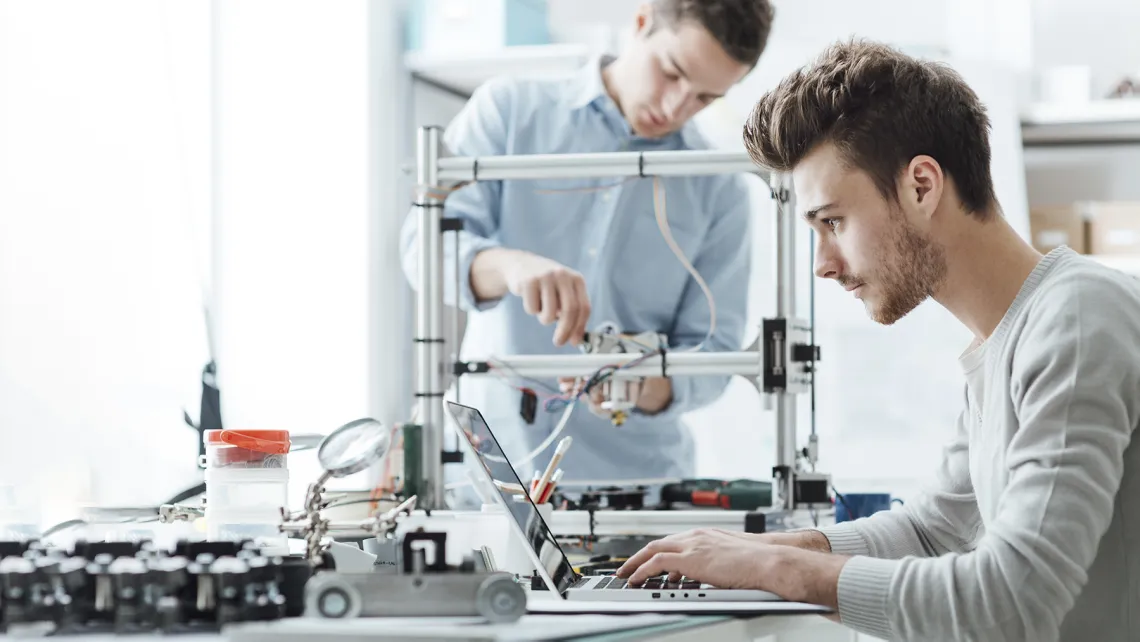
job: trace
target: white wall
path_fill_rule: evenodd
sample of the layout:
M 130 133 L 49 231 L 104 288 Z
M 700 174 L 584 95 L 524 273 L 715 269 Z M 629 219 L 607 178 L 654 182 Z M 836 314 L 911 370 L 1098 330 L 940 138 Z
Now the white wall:
M 131 504 L 160 501 L 197 481 L 195 433 L 181 421 L 184 406 L 197 414 L 198 375 L 207 358 L 202 306 L 207 270 L 205 240 L 208 236 L 208 5 L 193 3 L 118 0 L 94 3 L 77 0 L 9 0 L 0 6 L 0 186 L 0 484 L 15 483 L 27 497 L 43 502 L 41 518 L 47 525 L 72 516 L 80 503 Z
M 370 415 L 389 422 L 404 416 L 397 405 L 407 400 L 405 371 L 411 330 L 397 310 L 407 310 L 406 289 L 400 285 L 396 251 L 397 203 L 406 203 L 397 168 L 402 156 L 402 132 L 393 125 L 403 117 L 392 36 L 399 30 L 387 11 L 392 7 L 360 0 L 341 2 L 255 0 L 239 3 L 219 2 L 218 28 L 220 71 L 218 90 L 218 256 L 219 381 L 226 427 L 283 429 L 301 433 L 326 433 L 345 422 Z M 289 461 L 294 481 L 290 490 L 298 501 L 317 470 L 312 453 L 299 453 Z M 361 487 L 364 475 L 334 484 Z

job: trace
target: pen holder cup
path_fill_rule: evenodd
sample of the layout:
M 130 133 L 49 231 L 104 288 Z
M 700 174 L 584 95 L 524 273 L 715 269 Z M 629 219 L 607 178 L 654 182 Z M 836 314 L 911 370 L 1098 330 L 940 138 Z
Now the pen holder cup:
M 497 504 L 484 504 L 482 508 L 483 513 L 492 519 L 483 520 L 478 539 L 481 543 L 489 547 L 495 559 L 497 570 L 508 572 L 523 576 L 535 575 L 535 565 L 532 559 L 532 549 L 518 534 L 509 517 L 503 513 L 502 507 Z M 549 526 L 553 510 L 553 504 L 547 503 L 538 506 L 542 520 Z M 511 506 L 527 517 L 533 515 L 532 507 L 525 505 Z M 528 523 L 529 528 L 525 529 L 533 533 L 541 533 L 541 525 Z M 518 501 L 525 504 L 526 500 L 520 497 Z

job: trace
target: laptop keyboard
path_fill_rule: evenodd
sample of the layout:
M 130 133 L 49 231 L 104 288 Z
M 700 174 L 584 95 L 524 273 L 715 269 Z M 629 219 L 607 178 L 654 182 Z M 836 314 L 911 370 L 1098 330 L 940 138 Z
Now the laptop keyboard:
M 626 579 L 613 576 L 608 576 L 594 586 L 593 590 L 636 589 L 669 590 L 697 590 L 703 587 L 701 582 L 682 578 L 680 582 L 669 582 L 667 576 L 663 576 L 647 579 L 642 586 L 632 586 L 628 584 Z

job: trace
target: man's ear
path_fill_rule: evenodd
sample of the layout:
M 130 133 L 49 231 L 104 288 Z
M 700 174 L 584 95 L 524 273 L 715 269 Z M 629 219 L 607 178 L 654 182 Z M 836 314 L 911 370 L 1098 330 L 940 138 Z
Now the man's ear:
M 653 30 L 654 11 L 652 5 L 648 3 L 643 3 L 639 6 L 635 16 L 635 28 L 634 32 L 635 36 L 642 37 L 650 35 Z
M 903 203 L 907 204 L 913 209 L 921 212 L 925 218 L 930 218 L 934 213 L 941 199 L 945 183 L 945 177 L 939 163 L 932 157 L 925 155 L 919 155 L 912 159 L 905 170 L 900 185 Z

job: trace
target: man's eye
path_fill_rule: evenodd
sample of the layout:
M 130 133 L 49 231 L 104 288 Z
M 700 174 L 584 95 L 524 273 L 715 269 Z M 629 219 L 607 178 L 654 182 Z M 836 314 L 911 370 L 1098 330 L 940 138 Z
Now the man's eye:
M 838 226 L 840 219 L 834 218 L 828 218 L 821 221 L 821 222 L 832 230 L 834 231 Z

